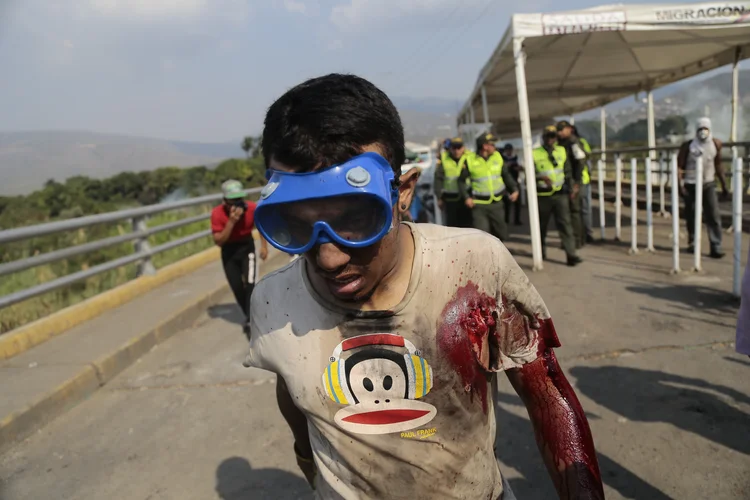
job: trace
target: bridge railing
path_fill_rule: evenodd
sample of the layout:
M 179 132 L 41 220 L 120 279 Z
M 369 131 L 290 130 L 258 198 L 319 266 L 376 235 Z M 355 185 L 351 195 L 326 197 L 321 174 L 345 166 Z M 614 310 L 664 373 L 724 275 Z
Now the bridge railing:
M 150 275 L 157 273 L 151 258 L 158 254 L 210 236 L 210 228 L 152 247 L 148 239 L 153 235 L 210 219 L 210 211 L 153 227 L 148 227 L 147 220 L 158 214 L 219 202 L 222 198 L 221 193 L 166 203 L 81 217 L 0 231 L 0 248 L 5 245 L 54 234 L 87 229 L 102 224 L 130 221 L 132 230 L 127 233 L 54 250 L 33 256 L 0 263 L 0 278 L 32 268 L 109 248 L 133 241 L 133 253 L 88 268 L 0 296 L 0 310 L 46 293 L 57 290 L 133 263 L 137 264 L 137 276 Z M 246 195 L 258 194 L 262 188 L 246 189 Z
M 602 239 L 606 239 L 605 195 L 604 182 L 610 180 L 610 173 L 614 172 L 615 194 L 615 241 L 622 238 L 622 194 L 623 182 L 626 178 L 630 184 L 631 230 L 631 241 L 630 254 L 639 253 L 637 228 L 638 222 L 638 198 L 639 184 L 642 183 L 645 190 L 647 239 L 645 247 L 646 252 L 654 252 L 653 229 L 653 203 L 654 182 L 659 186 L 659 215 L 672 218 L 672 235 L 673 273 L 681 273 L 680 258 L 680 217 L 679 213 L 680 195 L 677 158 L 680 145 L 624 148 L 604 151 L 600 150 L 593 151 L 591 165 L 592 176 L 598 188 L 600 230 Z M 734 237 L 733 264 L 733 294 L 739 298 L 741 282 L 742 256 L 741 244 L 743 209 L 743 197 L 745 190 L 743 179 L 745 160 L 750 168 L 750 142 L 723 143 L 722 151 L 731 150 L 731 157 L 722 156 L 722 161 L 729 164 L 724 173 L 731 179 L 732 203 L 732 230 Z M 703 164 L 700 157 L 697 162 L 695 206 L 693 271 L 701 271 L 701 251 L 703 212 Z M 671 213 L 666 210 L 666 185 L 670 185 Z

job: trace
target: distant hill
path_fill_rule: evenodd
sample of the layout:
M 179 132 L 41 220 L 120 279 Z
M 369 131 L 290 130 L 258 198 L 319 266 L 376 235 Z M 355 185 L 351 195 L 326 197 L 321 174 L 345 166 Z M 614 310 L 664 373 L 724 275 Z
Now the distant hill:
M 244 156 L 239 140 L 225 143 L 204 143 L 177 141 L 80 131 L 36 131 L 0 133 L 0 195 L 24 194 L 39 188 L 49 179 L 63 180 L 73 175 L 86 175 L 93 178 L 103 178 L 125 171 L 137 171 L 150 170 L 163 166 L 178 166 L 213 165 L 227 158 Z
M 45 181 L 52 178 L 61 181 L 74 175 L 84 175 L 94 178 L 105 178 L 124 171 L 143 171 L 165 166 L 186 167 L 200 165 L 212 166 L 227 158 L 245 157 L 240 147 L 241 138 L 223 143 L 205 143 L 185 141 L 176 141 L 83 131 L 0 132 L 0 195 L 25 194 L 42 187 Z M 434 138 L 452 135 L 455 125 L 455 111 L 461 103 L 456 100 L 429 98 L 424 99 L 404 98 L 395 98 L 394 102 L 400 110 L 407 140 L 428 144 Z

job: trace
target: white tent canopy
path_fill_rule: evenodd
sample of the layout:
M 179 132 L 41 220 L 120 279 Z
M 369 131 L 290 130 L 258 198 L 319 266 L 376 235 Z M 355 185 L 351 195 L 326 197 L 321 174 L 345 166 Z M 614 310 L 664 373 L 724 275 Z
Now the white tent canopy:
M 526 74 L 530 119 L 534 128 L 550 123 L 554 116 L 569 115 L 596 107 L 642 91 L 648 91 L 734 62 L 739 46 L 742 58 L 750 57 L 750 1 L 729 3 L 634 5 L 617 5 L 553 14 L 521 14 L 513 16 L 510 27 L 480 74 L 473 92 L 459 115 L 459 124 L 470 123 L 471 106 L 477 121 L 493 122 L 495 132 L 502 135 L 518 135 L 520 124 L 515 69 L 514 40 L 522 40 L 526 61 Z M 488 120 L 484 120 L 482 87 L 486 97 Z
M 474 89 L 459 115 L 458 124 L 491 123 L 496 134 L 523 136 L 526 179 L 535 179 L 532 157 L 531 130 L 553 122 L 554 117 L 585 111 L 642 91 L 649 92 L 650 110 L 648 121 L 653 122 L 652 90 L 719 67 L 750 56 L 750 0 L 725 3 L 704 3 L 637 5 L 614 5 L 570 12 L 514 15 L 509 28 L 496 49 L 481 71 Z M 535 182 L 527 182 L 534 268 L 542 269 L 541 248 Z

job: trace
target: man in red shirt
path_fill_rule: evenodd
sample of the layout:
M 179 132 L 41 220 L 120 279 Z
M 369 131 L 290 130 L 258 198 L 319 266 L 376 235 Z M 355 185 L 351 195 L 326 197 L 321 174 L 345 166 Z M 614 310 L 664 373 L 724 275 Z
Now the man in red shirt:
M 245 194 L 242 184 L 236 180 L 227 180 L 222 185 L 223 203 L 212 210 L 211 217 L 211 227 L 216 245 L 221 246 L 222 262 L 226 277 L 237 302 L 245 316 L 245 331 L 249 320 L 249 308 L 250 300 L 256 281 L 256 260 L 254 239 L 252 234 L 254 227 L 254 215 L 256 206 L 254 202 L 245 200 Z M 260 236 L 261 246 L 259 255 L 262 260 L 266 260 L 268 253 L 267 242 Z

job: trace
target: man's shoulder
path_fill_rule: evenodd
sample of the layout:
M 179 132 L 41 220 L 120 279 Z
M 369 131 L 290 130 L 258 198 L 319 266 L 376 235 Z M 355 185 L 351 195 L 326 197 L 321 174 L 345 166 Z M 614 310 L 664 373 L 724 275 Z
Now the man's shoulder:
M 436 249 L 445 247 L 445 243 L 449 244 L 451 248 L 468 253 L 474 252 L 480 254 L 485 251 L 490 251 L 503 245 L 497 238 L 484 231 L 470 228 L 459 228 L 444 226 L 433 224 L 414 224 L 419 234 L 427 244 L 434 243 L 443 243 L 443 245 L 429 245 L 429 248 Z
M 255 286 L 252 297 L 252 305 L 259 305 L 266 305 L 266 302 L 278 304 L 280 300 L 283 301 L 285 295 L 290 295 L 289 290 L 297 290 L 304 285 L 299 267 L 302 263 L 302 259 L 298 258 L 282 267 L 265 275 Z

